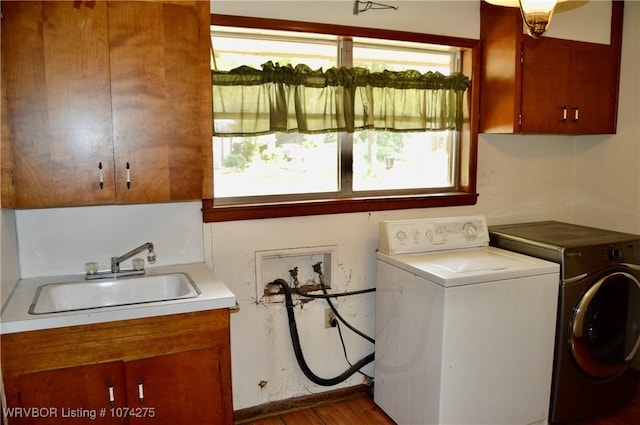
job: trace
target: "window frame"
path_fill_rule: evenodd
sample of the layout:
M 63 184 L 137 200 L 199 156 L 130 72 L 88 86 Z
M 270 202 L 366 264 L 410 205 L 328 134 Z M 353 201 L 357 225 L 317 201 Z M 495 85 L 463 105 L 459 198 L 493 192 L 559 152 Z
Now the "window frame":
M 470 77 L 472 83 L 465 96 L 466 112 L 463 129 L 460 136 L 458 174 L 456 178 L 458 189 L 454 191 L 432 193 L 426 192 L 413 195 L 402 195 L 360 196 L 292 201 L 283 201 L 245 204 L 228 204 L 216 205 L 214 198 L 202 199 L 203 222 L 212 222 L 347 213 L 403 209 L 441 207 L 472 205 L 476 204 L 478 195 L 476 191 L 477 173 L 479 87 L 474 82 L 479 81 L 480 63 L 480 40 L 400 31 L 273 19 L 210 14 L 210 25 L 329 34 L 339 36 L 372 38 L 454 46 L 460 49 L 462 65 L 461 71 Z M 213 189 L 209 195 L 213 196 Z

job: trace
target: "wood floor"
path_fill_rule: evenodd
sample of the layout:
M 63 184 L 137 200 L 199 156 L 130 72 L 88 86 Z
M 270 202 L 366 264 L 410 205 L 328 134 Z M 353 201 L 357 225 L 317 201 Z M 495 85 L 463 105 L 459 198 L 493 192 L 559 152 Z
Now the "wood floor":
M 252 420 L 248 419 L 236 423 L 245 425 L 394 425 L 395 423 L 389 418 L 375 405 L 369 396 L 360 396 L 301 410 L 292 411 L 279 414 L 266 418 Z M 631 405 L 611 416 L 591 421 L 577 423 L 573 425 L 640 425 L 640 397 L 639 395 Z
M 375 405 L 370 397 L 366 396 L 360 396 L 331 403 L 323 404 L 302 410 L 287 412 L 271 417 L 253 420 L 244 420 L 235 424 L 252 425 L 394 425 L 395 423 L 379 408 Z

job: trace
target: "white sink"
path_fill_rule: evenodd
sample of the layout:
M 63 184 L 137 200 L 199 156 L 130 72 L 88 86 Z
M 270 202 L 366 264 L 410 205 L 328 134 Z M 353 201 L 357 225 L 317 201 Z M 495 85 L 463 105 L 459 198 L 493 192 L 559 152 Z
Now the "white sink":
M 98 280 L 46 284 L 38 287 L 29 310 L 29 314 L 42 314 L 91 309 L 155 302 L 197 297 L 201 293 L 199 289 L 187 273 L 172 273 L 155 275 L 128 277 L 123 277 L 115 279 Z

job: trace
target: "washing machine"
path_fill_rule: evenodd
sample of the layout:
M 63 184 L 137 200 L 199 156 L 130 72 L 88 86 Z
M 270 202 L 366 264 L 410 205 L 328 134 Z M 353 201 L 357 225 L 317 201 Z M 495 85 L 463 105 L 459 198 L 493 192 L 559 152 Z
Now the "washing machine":
M 398 424 L 425 425 L 491 425 L 546 424 L 549 408 L 559 273 L 559 264 L 489 246 L 488 228 L 484 216 L 385 221 L 380 223 L 377 257 L 377 277 L 375 327 L 374 402 Z
M 544 221 L 509 225 L 493 226 L 490 230 L 491 245 L 556 262 L 561 266 L 554 365 L 549 417 L 552 424 L 561 424 L 595 418 L 611 413 L 630 402 L 637 395 L 638 373 L 632 366 L 640 344 L 640 235 L 636 235 L 554 221 Z

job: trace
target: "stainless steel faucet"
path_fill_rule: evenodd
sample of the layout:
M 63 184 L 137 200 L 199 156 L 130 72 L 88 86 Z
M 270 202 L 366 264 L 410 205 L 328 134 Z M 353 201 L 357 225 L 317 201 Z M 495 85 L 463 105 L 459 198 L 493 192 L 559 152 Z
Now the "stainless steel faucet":
M 138 247 L 118 257 L 111 257 L 111 272 L 116 273 L 120 272 L 120 263 L 123 262 L 137 254 L 144 251 L 144 250 L 148 250 L 147 260 L 149 264 L 154 264 L 156 261 L 156 255 L 154 251 L 154 245 L 150 242 L 146 242 Z

